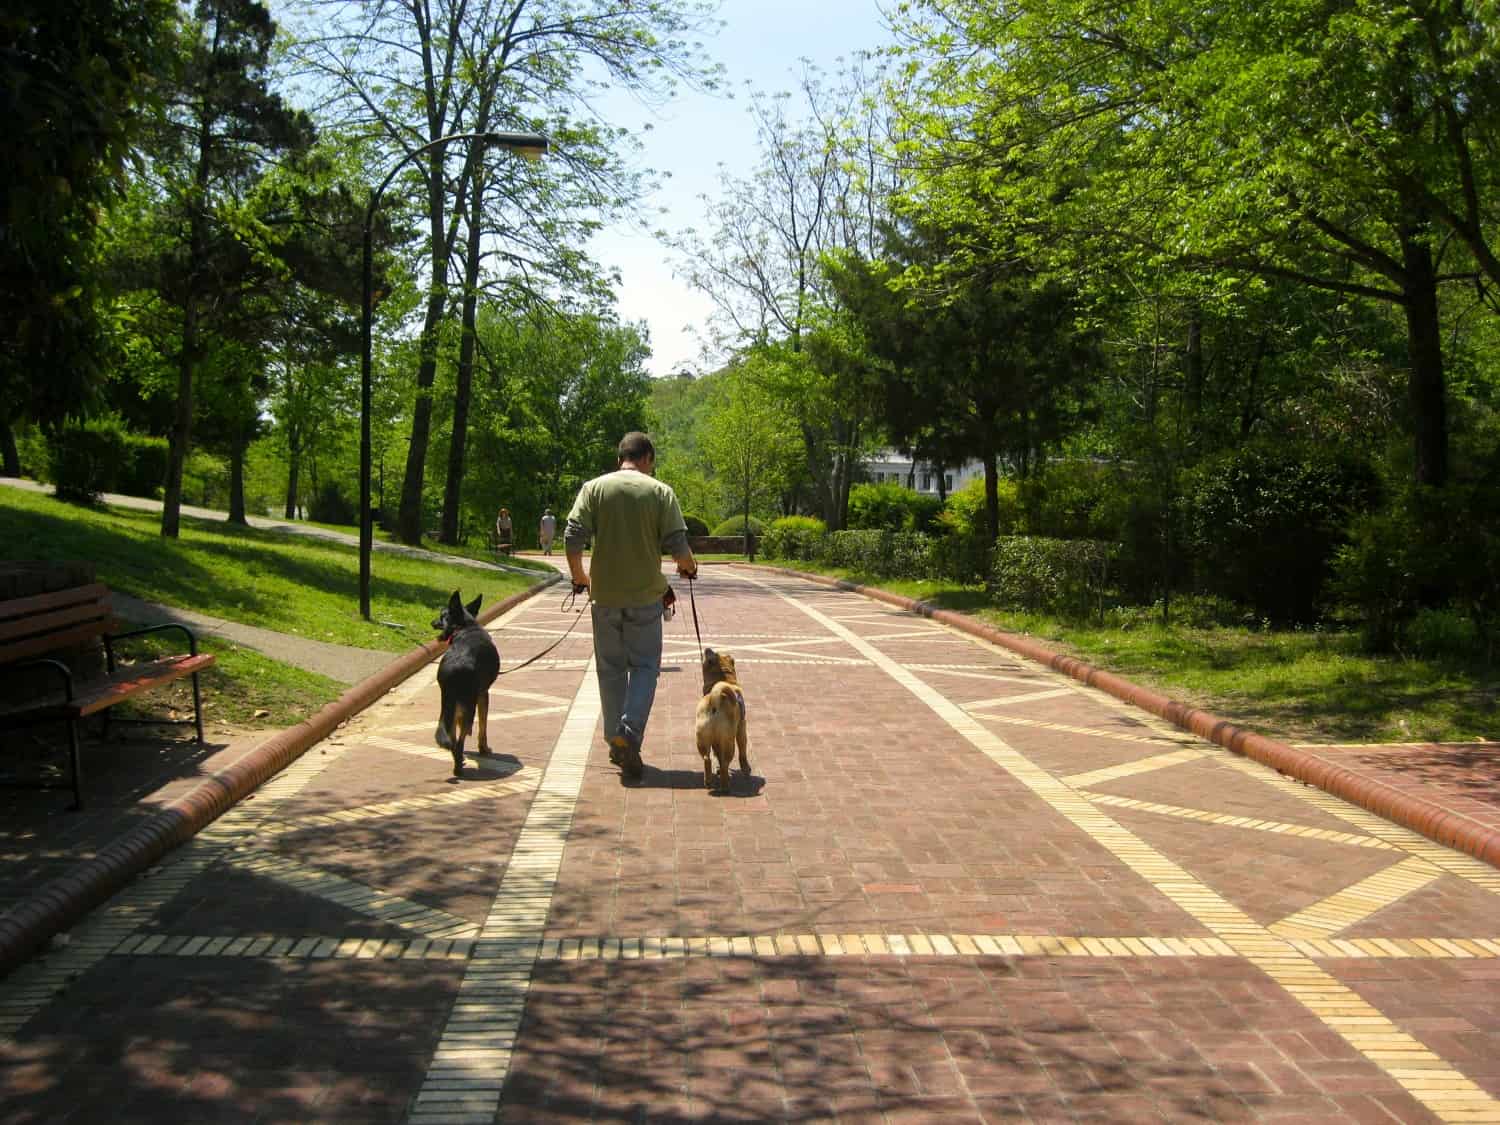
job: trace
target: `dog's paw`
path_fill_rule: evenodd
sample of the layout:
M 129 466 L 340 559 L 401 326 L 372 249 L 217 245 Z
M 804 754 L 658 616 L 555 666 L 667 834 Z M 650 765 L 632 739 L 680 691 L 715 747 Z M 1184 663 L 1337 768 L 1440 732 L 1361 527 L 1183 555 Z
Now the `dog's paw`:
M 495 752 L 492 748 L 487 745 L 482 745 L 479 749 L 480 756 L 493 756 Z

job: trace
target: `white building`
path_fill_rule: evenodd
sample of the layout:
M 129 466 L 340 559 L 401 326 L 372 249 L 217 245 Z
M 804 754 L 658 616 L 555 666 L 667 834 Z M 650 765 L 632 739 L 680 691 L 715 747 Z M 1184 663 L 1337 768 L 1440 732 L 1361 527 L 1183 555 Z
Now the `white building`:
M 926 462 L 916 462 L 895 450 L 885 449 L 864 463 L 869 480 L 875 483 L 893 482 L 921 493 L 937 495 L 939 490 L 936 467 Z M 969 460 L 959 466 L 944 466 L 944 494 L 950 494 L 974 479 L 983 477 L 983 464 L 977 460 Z

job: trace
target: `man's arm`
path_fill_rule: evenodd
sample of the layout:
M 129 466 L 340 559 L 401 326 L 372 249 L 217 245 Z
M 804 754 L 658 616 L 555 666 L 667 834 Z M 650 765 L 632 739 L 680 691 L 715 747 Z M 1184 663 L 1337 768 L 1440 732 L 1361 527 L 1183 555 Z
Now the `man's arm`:
M 564 538 L 565 552 L 572 582 L 575 588 L 589 586 L 589 577 L 583 567 L 583 552 L 591 539 L 586 527 L 578 520 L 570 516 L 567 524 Z
M 698 565 L 689 545 L 686 530 L 680 530 L 668 534 L 663 542 L 664 549 L 671 554 L 677 565 L 677 570 L 680 575 L 690 578 L 696 576 Z

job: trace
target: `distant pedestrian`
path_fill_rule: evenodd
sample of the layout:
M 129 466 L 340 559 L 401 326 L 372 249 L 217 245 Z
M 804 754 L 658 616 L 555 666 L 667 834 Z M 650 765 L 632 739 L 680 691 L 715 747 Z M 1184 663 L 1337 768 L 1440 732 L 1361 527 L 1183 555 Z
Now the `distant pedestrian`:
M 590 589 L 596 671 L 603 714 L 603 732 L 610 748 L 610 760 L 632 779 L 644 773 L 640 749 L 654 698 L 661 662 L 664 597 L 670 589 L 661 567 L 662 552 L 671 553 L 682 576 L 696 576 L 697 563 L 687 542 L 686 526 L 676 496 L 669 486 L 653 478 L 656 450 L 644 433 L 626 433 L 618 448 L 618 469 L 584 483 L 568 516 L 565 534 L 565 551 L 574 587 Z M 590 571 L 583 571 L 583 549 L 593 541 Z
M 542 516 L 539 527 L 539 541 L 544 555 L 550 556 L 552 552 L 552 547 L 555 536 L 557 523 L 556 518 L 547 507 Z
M 499 554 L 509 555 L 512 549 L 513 531 L 512 519 L 507 508 L 500 507 L 495 524 L 495 533 L 496 549 Z

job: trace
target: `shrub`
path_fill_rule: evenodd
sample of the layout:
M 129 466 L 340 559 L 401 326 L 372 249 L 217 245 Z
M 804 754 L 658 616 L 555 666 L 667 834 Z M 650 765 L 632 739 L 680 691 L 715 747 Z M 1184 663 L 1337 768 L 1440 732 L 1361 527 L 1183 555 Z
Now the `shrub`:
M 798 561 L 812 561 L 820 558 L 828 532 L 822 519 L 805 516 L 791 516 L 777 519 L 768 527 L 760 541 L 760 547 L 766 557 Z
M 1086 461 L 1067 460 L 1050 463 L 1019 487 L 1018 502 L 1024 513 L 1024 527 L 1031 535 L 1068 539 L 1114 539 L 1118 533 L 1117 512 L 1109 502 L 1114 489 L 1110 471 L 1106 467 Z
M 852 530 L 875 529 L 928 531 L 933 525 L 944 507 L 936 497 L 910 490 L 895 482 L 856 484 L 850 490 L 848 508 L 848 527 Z
M 48 443 L 48 474 L 59 499 L 77 503 L 93 504 L 98 502 L 102 493 L 115 490 L 121 468 L 128 459 L 127 433 L 117 419 L 106 418 L 66 427 L 54 433 Z
M 308 506 L 309 519 L 316 522 L 340 525 L 357 525 L 359 522 L 357 502 L 346 497 L 336 482 L 324 480 L 319 486 Z
M 1355 520 L 1347 542 L 1336 554 L 1332 587 L 1359 618 L 1368 647 L 1378 651 L 1417 649 L 1451 649 L 1458 632 L 1437 618 L 1417 622 L 1437 610 L 1467 619 L 1474 631 L 1474 652 L 1491 658 L 1500 627 L 1500 541 L 1500 475 L 1494 480 L 1458 482 L 1442 490 L 1412 487 L 1401 491 L 1387 508 Z
M 685 514 L 683 518 L 687 529 L 687 533 L 690 537 L 709 536 L 709 525 L 701 518 L 695 515 Z
M 1094 614 L 1102 616 L 1108 587 L 1110 565 L 1117 551 L 1115 545 L 1095 540 L 1064 540 L 1031 536 L 1006 536 L 997 541 L 986 587 L 991 599 L 1004 608 L 1078 618 Z
M 127 455 L 113 490 L 132 496 L 159 498 L 165 485 L 169 456 L 169 443 L 166 438 L 126 433 Z
M 1345 538 L 1351 517 L 1369 508 L 1378 493 L 1378 479 L 1367 460 L 1333 451 L 1255 442 L 1214 458 L 1186 474 L 1182 493 L 1185 545 L 1191 549 L 1198 589 L 1239 601 L 1274 621 L 1307 621 L 1317 618 L 1334 554 Z
M 712 530 L 711 534 L 716 537 L 725 536 L 740 536 L 745 534 L 745 516 L 739 515 L 725 520 Z M 749 519 L 749 527 L 752 534 L 759 536 L 764 532 L 765 524 L 752 515 Z
M 987 535 L 981 532 L 962 534 L 950 532 L 933 536 L 930 545 L 931 577 L 944 579 L 968 585 L 982 582 L 989 571 L 991 548 Z
M 932 573 L 931 552 L 932 538 L 921 533 L 868 529 L 837 531 L 828 536 L 824 561 L 834 566 L 843 567 L 876 577 L 899 578 L 922 578 Z

